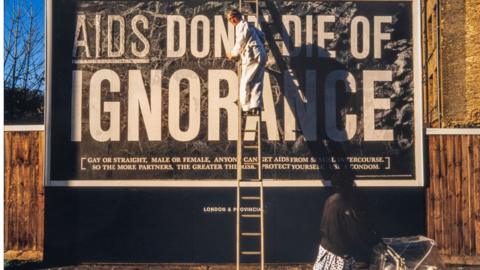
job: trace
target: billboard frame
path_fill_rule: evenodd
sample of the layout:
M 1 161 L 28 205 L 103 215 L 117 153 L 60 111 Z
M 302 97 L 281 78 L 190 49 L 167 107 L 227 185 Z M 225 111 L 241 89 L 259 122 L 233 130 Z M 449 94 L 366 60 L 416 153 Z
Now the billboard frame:
M 122 179 L 102 180 L 76 180 L 60 179 L 52 180 L 50 171 L 51 143 L 51 99 L 52 83 L 51 79 L 52 69 L 52 34 L 53 30 L 52 21 L 52 16 L 53 0 L 46 0 L 45 3 L 45 56 L 46 62 L 45 79 L 46 77 L 45 112 L 45 163 L 44 186 L 49 187 L 194 187 L 199 188 L 204 187 L 208 188 L 213 187 L 237 187 L 237 180 L 231 179 L 220 179 L 210 180 L 200 179 L 196 180 L 188 179 L 163 180 L 157 179 L 142 179 L 126 180 Z M 421 5 L 420 0 L 340 0 L 344 2 L 408 2 L 412 3 L 412 29 L 413 51 L 414 114 L 414 131 L 415 179 L 411 180 L 397 179 L 384 179 L 370 175 L 365 177 L 358 176 L 357 179 L 365 178 L 369 180 L 356 180 L 355 184 L 360 187 L 423 187 L 425 183 L 425 172 L 424 168 L 425 158 L 424 142 L 425 134 L 423 119 L 422 63 L 421 46 Z M 330 181 L 318 179 L 302 180 L 264 179 L 262 184 L 266 187 L 322 187 L 331 185 Z M 332 0 L 322 0 L 327 2 Z

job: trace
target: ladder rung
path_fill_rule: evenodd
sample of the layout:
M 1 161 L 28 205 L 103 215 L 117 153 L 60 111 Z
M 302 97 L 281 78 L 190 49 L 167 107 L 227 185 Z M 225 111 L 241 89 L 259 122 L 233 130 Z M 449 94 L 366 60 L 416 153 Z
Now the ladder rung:
M 258 182 L 262 181 L 262 179 L 254 178 L 243 178 L 245 179 L 240 179 L 241 182 Z
M 246 111 L 242 111 L 241 116 L 244 117 L 258 117 L 258 119 L 261 115 L 260 111 L 259 113 L 254 113 L 256 114 Z
M 260 113 L 256 114 L 254 114 L 247 112 L 242 112 L 242 117 L 256 117 L 260 118 Z
M 249 232 L 244 232 L 246 233 L 242 233 L 242 236 L 261 236 L 261 233 Z
M 256 134 L 257 130 L 257 129 L 252 130 L 248 129 L 243 131 L 246 132 L 255 132 Z
M 241 199 L 246 200 L 260 200 L 260 197 L 252 196 L 244 196 L 242 197 L 241 198 Z
M 238 183 L 241 188 L 246 187 L 260 187 L 262 185 L 262 181 L 242 181 Z
M 257 145 L 247 145 L 243 147 L 246 149 L 257 149 L 260 147 Z
M 261 218 L 261 215 L 259 214 L 243 214 L 240 216 L 247 218 Z
M 244 255 L 261 255 L 261 252 L 259 251 L 242 251 L 241 254 Z

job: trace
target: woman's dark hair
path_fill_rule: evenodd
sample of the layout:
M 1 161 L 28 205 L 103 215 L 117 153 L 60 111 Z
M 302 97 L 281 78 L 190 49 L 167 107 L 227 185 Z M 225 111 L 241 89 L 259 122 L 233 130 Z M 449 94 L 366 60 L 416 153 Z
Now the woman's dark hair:
M 337 192 L 344 193 L 348 193 L 352 191 L 354 184 L 354 180 L 355 178 L 353 173 L 349 171 L 340 171 L 333 173 L 331 177 L 330 176 L 331 184 L 332 186 L 336 193 Z

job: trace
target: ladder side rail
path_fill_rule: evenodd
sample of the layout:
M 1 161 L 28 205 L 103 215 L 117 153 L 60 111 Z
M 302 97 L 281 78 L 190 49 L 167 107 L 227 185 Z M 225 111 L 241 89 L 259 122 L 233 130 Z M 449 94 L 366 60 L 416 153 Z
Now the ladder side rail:
M 255 14 L 256 18 L 255 23 L 257 25 L 255 25 L 258 29 L 260 26 L 260 19 L 261 21 L 259 14 L 259 0 L 255 0 Z
M 262 134 L 261 130 L 262 122 L 262 114 L 263 113 L 259 112 L 258 121 L 257 141 L 258 149 L 258 174 L 258 178 L 260 182 L 260 231 L 261 235 L 260 238 L 261 266 L 261 270 L 264 270 L 264 248 L 265 250 L 264 241 L 264 199 L 263 189 L 262 160 Z
M 237 145 L 237 178 L 236 201 L 236 269 L 240 270 L 240 258 L 241 254 L 240 245 L 241 240 L 240 221 L 240 201 L 241 197 L 240 188 L 240 182 L 242 178 L 242 161 L 243 157 L 242 144 L 242 110 L 240 100 L 240 91 L 238 91 L 238 100 L 237 104 L 238 114 L 238 122 Z M 237 74 L 240 78 L 241 72 L 240 65 L 237 65 Z M 242 0 L 239 0 L 240 4 L 241 5 Z

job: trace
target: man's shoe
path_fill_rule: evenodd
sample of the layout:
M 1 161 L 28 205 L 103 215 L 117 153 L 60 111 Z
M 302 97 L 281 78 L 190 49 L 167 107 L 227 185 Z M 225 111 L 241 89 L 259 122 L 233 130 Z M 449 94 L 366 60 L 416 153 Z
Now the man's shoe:
M 254 116 L 258 116 L 260 114 L 260 110 L 257 108 L 252 108 L 248 111 L 249 115 Z

